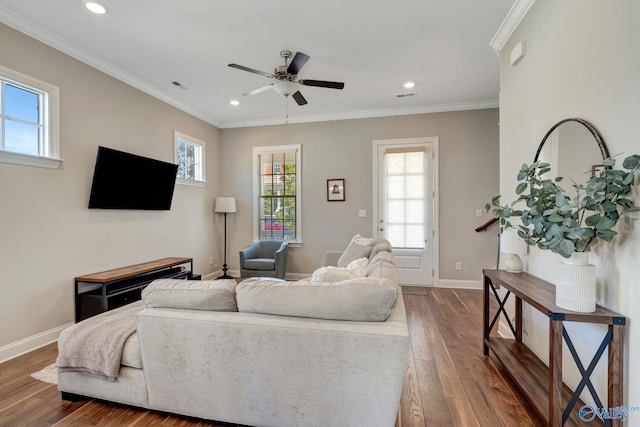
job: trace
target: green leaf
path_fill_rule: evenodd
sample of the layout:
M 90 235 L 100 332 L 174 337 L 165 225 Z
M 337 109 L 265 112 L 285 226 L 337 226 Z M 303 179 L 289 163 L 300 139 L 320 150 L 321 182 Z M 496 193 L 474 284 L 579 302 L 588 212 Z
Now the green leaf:
M 640 155 L 633 155 L 624 159 L 623 164 L 624 169 L 632 170 L 640 166 Z
M 548 219 L 549 221 L 555 223 L 561 223 L 564 221 L 564 217 L 556 213 L 553 214 L 548 217 Z
M 612 228 L 615 226 L 616 222 L 606 217 L 602 217 L 598 222 L 596 225 L 596 229 L 599 230 L 607 230 Z
M 604 240 L 609 241 L 616 235 L 617 235 L 617 232 L 613 230 L 599 230 L 597 233 L 597 237 Z
M 574 251 L 575 247 L 573 241 L 572 241 L 568 239 L 564 239 L 558 246 L 558 253 L 564 257 L 567 258 L 571 257 L 571 256 Z
M 602 207 L 605 213 L 606 212 L 610 212 L 617 211 L 617 206 L 615 203 L 608 201 L 606 201 L 602 203 Z
M 595 227 L 596 225 L 599 221 L 601 217 L 598 215 L 591 215 L 585 219 L 585 225 L 591 227 Z
M 527 189 L 528 185 L 525 181 L 524 183 L 520 183 L 516 188 L 516 194 L 519 195 L 521 194 Z

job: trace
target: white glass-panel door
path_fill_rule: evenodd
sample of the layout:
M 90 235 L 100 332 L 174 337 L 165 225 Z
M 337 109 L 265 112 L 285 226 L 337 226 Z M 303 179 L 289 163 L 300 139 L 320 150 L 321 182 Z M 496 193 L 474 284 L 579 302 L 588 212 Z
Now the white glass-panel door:
M 430 139 L 375 141 L 376 160 L 377 214 L 375 218 L 377 236 L 389 240 L 393 247 L 393 252 L 399 271 L 401 284 L 410 285 L 429 286 L 434 284 L 434 270 L 433 266 L 434 248 L 434 151 Z

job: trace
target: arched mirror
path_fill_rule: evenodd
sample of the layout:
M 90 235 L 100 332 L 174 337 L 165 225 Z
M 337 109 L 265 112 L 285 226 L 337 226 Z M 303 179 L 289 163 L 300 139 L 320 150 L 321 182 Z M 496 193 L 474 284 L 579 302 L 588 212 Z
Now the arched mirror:
M 577 118 L 568 118 L 557 123 L 546 133 L 537 150 L 534 160 L 549 163 L 551 167 L 550 178 L 561 176 L 565 179 L 559 183 L 566 191 L 570 191 L 574 181 L 579 184 L 583 184 L 594 174 L 600 173 L 603 168 L 603 159 L 610 157 L 609 152 L 598 130 L 587 121 Z

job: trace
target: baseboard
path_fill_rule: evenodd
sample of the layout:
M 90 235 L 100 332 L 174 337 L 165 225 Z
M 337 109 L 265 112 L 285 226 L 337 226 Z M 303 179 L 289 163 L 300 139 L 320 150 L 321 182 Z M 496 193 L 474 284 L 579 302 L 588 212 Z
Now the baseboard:
M 482 281 L 478 280 L 466 280 L 444 279 L 439 279 L 438 283 L 439 283 L 438 287 L 442 288 L 465 289 L 483 289 L 483 285 Z
M 4 346 L 0 347 L 0 363 L 4 362 L 32 351 L 49 344 L 57 341 L 61 331 L 74 324 L 73 322 L 66 324 L 41 333 Z
M 202 280 L 215 280 L 217 277 L 222 275 L 221 269 L 217 271 L 213 272 L 202 276 Z

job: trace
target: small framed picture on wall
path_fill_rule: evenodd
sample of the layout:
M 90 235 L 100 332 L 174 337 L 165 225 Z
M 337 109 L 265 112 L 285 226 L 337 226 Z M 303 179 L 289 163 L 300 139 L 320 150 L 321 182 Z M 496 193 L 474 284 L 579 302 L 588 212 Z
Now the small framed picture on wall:
M 327 179 L 327 201 L 345 201 L 345 179 Z

